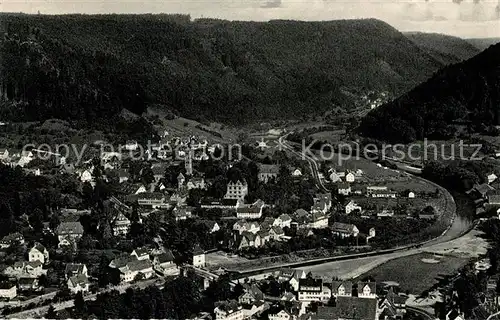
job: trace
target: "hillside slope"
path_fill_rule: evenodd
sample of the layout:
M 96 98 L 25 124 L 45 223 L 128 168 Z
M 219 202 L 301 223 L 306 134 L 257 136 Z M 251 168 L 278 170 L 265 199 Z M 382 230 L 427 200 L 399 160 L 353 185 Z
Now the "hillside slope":
M 474 56 L 482 51 L 465 40 L 460 38 L 441 34 L 432 33 L 409 32 L 404 34 L 421 49 L 436 59 L 444 64 L 451 63 L 457 63 L 470 58 Z
M 466 41 L 470 43 L 474 46 L 481 50 L 485 50 L 486 49 L 490 46 L 495 44 L 500 43 L 500 38 L 479 38 L 475 39 L 474 38 L 470 39 L 466 39 Z
M 0 116 L 7 119 L 32 120 L 50 118 L 76 119 L 87 124 L 113 121 L 113 117 L 124 107 L 140 115 L 149 105 L 162 106 L 185 117 L 201 121 L 210 120 L 239 124 L 262 119 L 290 118 L 322 113 L 336 105 L 347 107 L 352 104 L 352 99 L 344 94 L 345 90 L 386 90 L 397 96 L 425 80 L 443 65 L 443 61 L 438 61 L 420 49 L 402 34 L 387 24 L 377 20 L 354 20 L 322 22 L 273 21 L 269 22 L 233 22 L 213 20 L 191 21 L 188 16 L 156 15 L 56 16 L 8 15 L 1 16 L 0 31 L 5 35 L 0 44 L 0 96 L 3 100 Z
M 487 49 L 469 60 L 443 68 L 430 79 L 401 97 L 370 112 L 363 120 L 359 128 L 362 134 L 370 137 L 391 142 L 409 142 L 418 139 L 428 138 L 445 139 L 455 135 L 455 122 L 468 123 L 469 130 L 476 131 L 484 131 L 500 123 L 500 43 Z

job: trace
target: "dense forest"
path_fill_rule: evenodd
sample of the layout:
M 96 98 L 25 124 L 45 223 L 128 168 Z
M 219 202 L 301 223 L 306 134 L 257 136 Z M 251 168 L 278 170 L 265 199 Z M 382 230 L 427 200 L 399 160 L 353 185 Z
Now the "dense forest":
M 392 142 L 409 142 L 426 137 L 433 139 L 447 139 L 457 134 L 455 123 L 467 124 L 468 129 L 473 132 L 496 132 L 492 126 L 499 125 L 500 117 L 500 44 L 496 44 L 470 59 L 461 63 L 448 66 L 439 71 L 430 79 L 406 94 L 370 112 L 363 120 L 360 126 L 361 133 L 372 138 Z
M 368 90 L 384 90 L 399 95 L 425 80 L 446 63 L 455 61 L 438 61 L 388 24 L 374 19 L 319 22 L 280 21 L 260 22 L 234 22 L 204 19 L 192 21 L 188 15 L 76 15 L 54 16 L 14 14 L 2 14 L 0 25 L 0 115 L 3 119 L 32 121 L 56 117 L 76 121 L 84 125 L 107 125 L 115 122 L 115 116 L 124 108 L 139 114 L 151 105 L 159 105 L 182 116 L 198 120 L 213 120 L 236 124 L 267 118 L 295 118 L 310 114 L 320 114 L 337 106 L 347 108 L 353 104 L 352 92 Z

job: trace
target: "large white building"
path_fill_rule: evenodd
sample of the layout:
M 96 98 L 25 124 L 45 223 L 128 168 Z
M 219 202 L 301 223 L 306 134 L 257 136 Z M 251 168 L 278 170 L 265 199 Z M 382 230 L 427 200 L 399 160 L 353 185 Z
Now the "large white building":
M 299 280 L 298 297 L 299 302 L 313 302 L 311 301 L 323 302 L 325 303 L 329 301 L 331 297 L 331 290 L 326 286 L 324 284 L 322 279 L 316 279 L 310 277 Z
M 227 186 L 227 191 L 225 197 L 225 199 L 229 199 L 244 200 L 245 197 L 248 193 L 248 186 L 245 180 L 241 181 L 239 180 L 235 182 L 230 181 Z

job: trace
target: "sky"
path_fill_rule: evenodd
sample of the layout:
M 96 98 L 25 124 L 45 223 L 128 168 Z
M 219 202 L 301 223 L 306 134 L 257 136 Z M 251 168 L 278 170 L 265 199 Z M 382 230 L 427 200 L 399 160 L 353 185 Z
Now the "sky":
M 141 1 L 135 0 L 0 0 L 0 12 L 16 12 L 50 14 L 85 13 L 89 14 L 100 13 L 179 13 L 190 14 L 192 18 L 218 18 L 230 20 L 244 20 L 265 21 L 273 19 L 289 19 L 310 21 L 363 18 L 377 18 L 383 20 L 402 31 L 416 31 L 442 33 L 467 38 L 500 37 L 500 0 L 145 0 Z

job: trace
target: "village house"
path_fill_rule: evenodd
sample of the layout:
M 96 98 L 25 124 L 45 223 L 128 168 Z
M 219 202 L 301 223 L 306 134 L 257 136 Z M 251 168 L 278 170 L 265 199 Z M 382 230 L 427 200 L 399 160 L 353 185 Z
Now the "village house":
M 20 278 L 18 281 L 18 290 L 21 291 L 37 291 L 41 289 L 41 287 L 39 285 L 39 280 L 36 278 Z
M 283 239 L 285 236 L 285 234 L 282 228 L 278 226 L 274 226 L 268 229 L 270 230 L 266 231 L 268 232 L 269 238 L 275 241 L 279 241 Z
M 252 303 L 243 305 L 244 318 L 247 319 L 254 319 L 259 316 L 265 311 L 269 309 L 269 303 L 268 303 L 263 300 L 257 300 L 259 301 L 255 301 Z
M 215 316 L 215 320 L 243 320 L 245 315 L 244 311 L 242 306 L 235 301 L 230 301 L 232 302 L 224 302 L 218 306 L 214 309 Z
M 302 175 L 302 171 L 298 168 L 292 168 L 291 173 L 292 177 L 301 177 Z
M 342 182 L 338 184 L 338 194 L 341 195 L 348 196 L 351 192 L 351 188 L 349 184 L 347 183 L 342 183 Z
M 262 211 L 264 206 L 264 202 L 260 199 L 251 204 L 240 204 L 236 209 L 236 214 L 237 218 L 244 219 L 258 219 L 262 217 Z
M 61 222 L 56 229 L 56 233 L 58 237 L 59 243 L 59 247 L 68 246 L 76 246 L 77 241 L 82 237 L 84 232 L 83 227 L 80 222 L 76 221 L 70 222 Z
M 328 211 L 326 203 L 323 200 L 319 199 L 314 199 L 314 203 L 312 207 L 311 208 L 311 213 L 320 213 L 324 214 Z
M 133 140 L 128 140 L 125 145 L 125 150 L 130 151 L 134 151 L 138 149 L 138 145 L 137 141 Z
M 227 186 L 227 191 L 225 197 L 226 199 L 230 199 L 243 200 L 248 193 L 248 187 L 247 182 L 243 180 L 243 181 L 238 180 L 237 182 L 230 181 Z
M 394 210 L 386 209 L 382 209 L 382 210 L 377 212 L 377 217 L 380 218 L 389 217 L 393 217 L 395 213 Z
M 80 275 L 88 276 L 88 270 L 85 264 L 75 263 L 68 263 L 67 265 L 66 263 L 65 274 L 65 278 L 68 279 L 75 276 Z
M 147 260 L 133 260 L 129 262 L 122 268 L 120 268 L 121 275 L 120 276 L 121 281 L 126 282 L 130 282 L 132 281 L 141 274 L 144 279 L 148 279 L 152 277 L 154 273 L 151 262 L 148 258 Z
M 416 197 L 415 193 L 411 191 L 409 192 L 408 193 L 408 198 L 412 199 Z
M 16 297 L 17 295 L 17 289 L 16 285 L 10 282 L 6 281 L 2 282 L 0 282 L 0 298 L 7 299 L 12 299 Z
M 2 148 L 0 150 L 0 161 L 8 161 L 9 159 L 9 153 L 8 149 Z
M 187 182 L 187 186 L 186 184 L 188 190 L 195 189 L 206 189 L 205 180 L 201 177 L 193 177 Z
M 146 187 L 142 184 L 137 184 L 126 182 L 122 183 L 119 187 L 120 188 L 120 192 L 125 195 L 136 195 L 147 192 L 147 191 Z
M 487 178 L 488 184 L 489 184 L 493 183 L 496 179 L 497 180 L 498 177 L 493 173 L 492 173 L 488 175 L 487 174 Z
M 345 181 L 349 183 L 351 183 L 355 182 L 355 174 L 351 172 L 350 172 L 345 175 Z
M 22 234 L 18 232 L 17 232 L 4 236 L 0 242 L 0 248 L 4 249 L 12 246 L 21 245 L 25 243 L 25 242 L 24 238 Z
M 315 301 L 324 303 L 328 302 L 331 296 L 331 290 L 324 284 L 322 279 L 315 279 L 311 277 L 307 277 L 299 280 L 298 295 L 298 300 L 301 302 L 311 302 Z
M 140 247 L 142 248 L 137 248 L 132 251 L 131 256 L 133 256 L 138 260 L 149 260 L 150 258 L 150 254 L 149 256 L 150 251 L 149 249 L 145 247 Z
M 357 287 L 357 291 L 359 299 L 360 298 L 369 298 L 376 299 L 376 283 L 374 282 L 358 282 Z
M 171 206 L 166 197 L 163 193 L 157 192 L 153 192 L 151 193 L 142 193 L 138 196 L 137 201 L 138 205 L 142 207 L 145 207 L 153 209 L 167 209 Z
M 300 291 L 299 290 L 300 279 L 304 279 L 307 277 L 307 273 L 306 275 L 305 271 L 299 269 L 295 269 L 293 275 L 288 281 L 289 284 L 292 289 L 296 292 Z
M 240 220 L 233 224 L 233 230 L 239 232 L 237 233 L 241 235 L 244 232 L 249 232 L 255 234 L 261 229 L 259 224 L 256 222 L 248 222 L 245 220 Z
M 200 207 L 204 209 L 211 209 L 215 208 L 222 209 L 236 210 L 238 204 L 238 200 L 234 199 L 225 199 L 217 200 L 209 198 L 204 198 L 200 200 Z
M 114 236 L 123 235 L 127 235 L 129 231 L 131 225 L 131 221 L 122 213 L 118 212 L 112 224 L 113 234 Z
M 292 221 L 291 217 L 287 214 L 281 214 L 279 217 L 274 220 L 273 225 L 273 226 L 277 226 L 281 228 L 289 227 L 287 228 L 289 228 Z
M 171 267 L 175 267 L 174 258 L 173 254 L 169 249 L 165 252 L 160 254 L 153 257 L 153 267 L 155 270 L 159 270 L 166 269 Z
M 362 211 L 362 207 L 355 202 L 354 200 L 350 200 L 348 204 L 345 207 L 345 213 L 348 214 L 349 214 L 354 211 L 358 211 L 360 212 Z
M 356 237 L 358 236 L 359 232 L 358 228 L 355 225 L 351 224 L 335 222 L 332 227 L 332 233 L 337 236 L 341 238 Z
M 256 301 L 259 301 L 264 299 L 264 295 L 260 289 L 255 284 L 251 285 L 243 284 L 244 289 L 244 293 L 243 294 L 239 296 L 238 301 L 240 304 L 250 304 Z
M 172 213 L 175 219 L 175 221 L 187 220 L 187 219 L 192 217 L 192 208 L 187 206 L 176 206 L 172 212 Z
M 328 227 L 328 218 L 324 213 L 318 212 L 314 212 L 309 216 L 309 220 L 308 220 L 306 225 L 305 226 L 306 228 L 317 229 L 323 229 Z
M 269 320 L 291 320 L 295 319 L 294 315 L 291 315 L 293 314 L 282 307 L 279 311 L 277 310 L 269 313 L 268 316 Z
M 240 250 L 247 247 L 253 247 L 257 248 L 261 246 L 261 240 L 260 236 L 257 231 L 257 233 L 256 234 L 246 231 L 245 231 L 241 233 L 240 238 L 239 236 L 240 240 L 238 247 Z
M 92 173 L 92 169 L 86 169 L 82 171 L 79 174 L 80 181 L 84 183 L 87 182 L 92 182 L 94 178 L 93 177 Z
M 204 220 L 200 222 L 203 223 L 207 228 L 209 233 L 214 233 L 220 230 L 220 227 L 218 223 L 214 221 L 210 220 Z
M 272 165 L 260 164 L 259 167 L 258 180 L 265 183 L 269 182 L 269 181 L 277 178 L 279 171 L 279 167 L 276 165 Z
M 42 275 L 47 273 L 47 270 L 44 270 L 42 263 L 38 260 L 33 261 L 28 262 L 24 261 L 19 261 L 15 262 L 13 266 L 7 267 L 3 272 L 4 275 L 15 278 L 20 278 L 24 277 L 31 278 L 37 278 Z
M 205 253 L 198 244 L 193 250 L 193 258 L 192 256 L 193 266 L 196 267 L 205 267 Z
M 47 249 L 44 246 L 37 242 L 35 242 L 34 246 L 30 249 L 28 254 L 28 258 L 30 262 L 36 261 L 40 261 L 43 264 L 47 263 L 49 259 L 49 253 Z
M 330 193 L 319 193 L 314 196 L 313 201 L 314 203 L 318 202 L 322 202 L 325 203 L 326 207 L 326 210 L 330 210 L 332 206 L 332 197 Z
M 19 158 L 17 162 L 17 165 L 21 167 L 23 167 L 34 159 L 34 155 L 32 151 L 21 151 L 20 155 L 19 153 Z
M 344 296 L 351 297 L 352 295 L 352 290 L 353 286 L 352 282 L 348 281 L 333 281 L 332 284 L 332 296 L 335 297 Z
M 367 189 L 367 196 L 374 198 L 396 198 L 397 194 L 394 190 L 389 190 L 387 186 L 368 186 Z
M 90 283 L 88 278 L 86 275 L 82 274 L 78 274 L 69 278 L 67 281 L 67 286 L 70 291 L 74 294 L 78 293 L 79 292 L 85 293 L 89 292 Z

